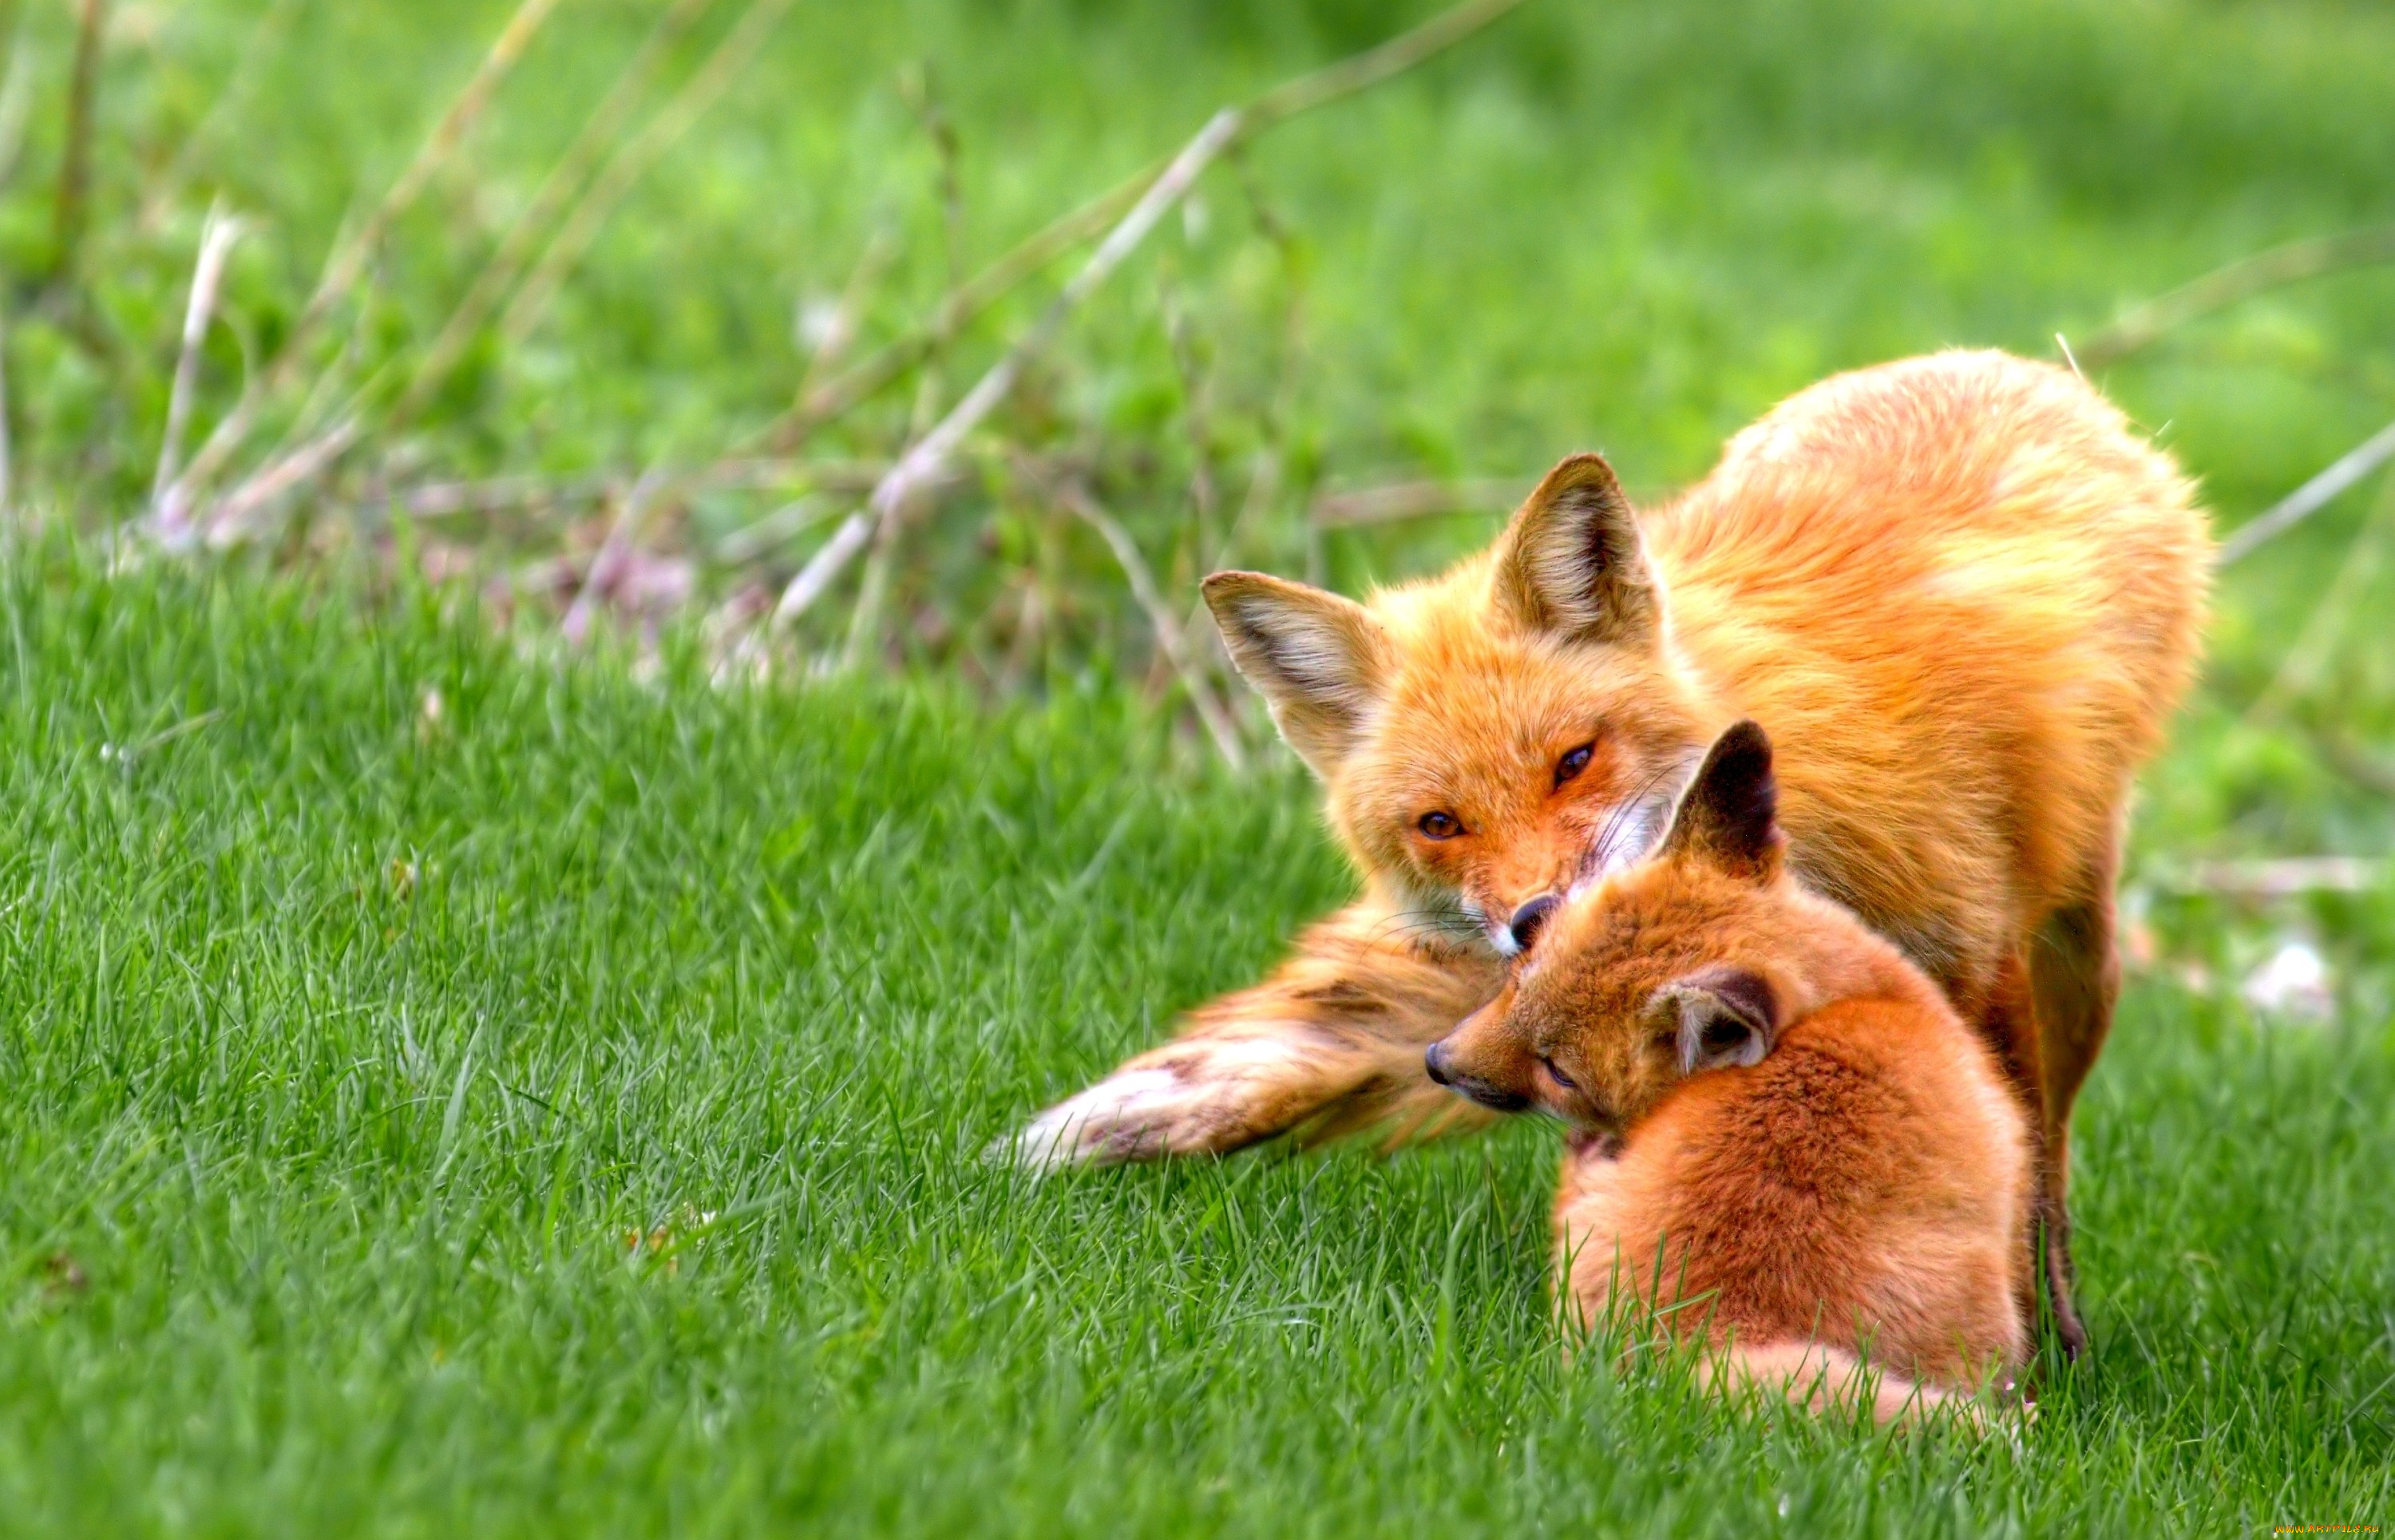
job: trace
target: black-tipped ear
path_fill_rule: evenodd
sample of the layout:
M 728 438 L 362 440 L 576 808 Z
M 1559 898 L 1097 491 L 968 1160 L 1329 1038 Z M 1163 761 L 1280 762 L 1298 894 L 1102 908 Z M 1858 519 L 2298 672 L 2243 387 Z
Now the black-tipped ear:
M 1658 602 L 1634 514 L 1608 464 L 1596 454 L 1581 454 L 1565 459 L 1553 469 L 1522 505 L 1501 539 L 1493 574 L 1498 598 L 1524 625 L 1574 641 L 1642 644 L 1653 641 L 1657 629 Z
M 1756 1064 L 1771 1051 L 1779 1031 L 1780 1013 L 1777 999 L 1766 978 L 1750 971 L 1727 966 L 1705 969 L 1665 988 L 1661 994 L 1678 1013 L 1677 1055 L 1682 1073 Z
M 1329 778 L 1351 749 L 1362 723 L 1382 697 L 1385 669 L 1384 645 L 1379 626 L 1360 604 L 1320 590 L 1252 572 L 1220 572 L 1207 578 L 1201 589 L 1236 668 L 1264 697 L 1283 737 L 1317 775 Z
M 1725 731 L 1712 745 L 1695 778 L 1681 798 L 1661 847 L 1665 853 L 1700 856 L 1738 874 L 1764 881 L 1777 874 L 1784 837 L 1777 825 L 1777 788 L 1768 737 L 1753 721 L 1740 721 Z

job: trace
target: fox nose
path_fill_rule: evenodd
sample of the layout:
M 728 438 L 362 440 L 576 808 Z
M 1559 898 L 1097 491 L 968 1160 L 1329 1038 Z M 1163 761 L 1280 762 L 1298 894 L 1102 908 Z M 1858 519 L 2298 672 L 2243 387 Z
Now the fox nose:
M 1445 1045 L 1443 1041 L 1432 1043 L 1425 1052 L 1424 1058 L 1425 1072 L 1433 1082 L 1442 1086 L 1449 1086 L 1452 1082 L 1446 1066 Z
M 1524 903 L 1513 915 L 1509 926 L 1511 936 L 1517 949 L 1526 951 L 1530 948 L 1544 922 L 1561 902 L 1555 896 L 1549 894 L 1537 896 Z

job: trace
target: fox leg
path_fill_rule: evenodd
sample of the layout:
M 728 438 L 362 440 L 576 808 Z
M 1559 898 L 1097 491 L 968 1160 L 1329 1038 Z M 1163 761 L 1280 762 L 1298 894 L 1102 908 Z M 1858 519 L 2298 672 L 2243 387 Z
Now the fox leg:
M 1488 1122 L 1491 1116 L 1427 1079 L 1423 1050 L 1496 994 L 1502 962 L 1437 937 L 1422 938 L 1404 912 L 1369 898 L 1307 929 L 1290 958 L 1263 982 L 1198 1008 L 1173 1041 L 1128 1060 L 1105 1080 L 1041 1113 L 992 1152 L 1040 1169 L 1233 1150 L 1285 1133 L 1317 1141 L 1374 1126 L 1390 1130 L 1392 1143 Z
M 2067 1221 L 2059 1219 L 2059 1189 L 2051 1177 L 2056 1152 L 2046 1111 L 2046 1072 L 2040 1005 L 2028 947 L 2017 947 L 2001 960 L 1979 1013 L 1982 1032 L 1996 1054 L 2032 1135 L 2035 1224 L 2024 1240 L 2028 1249 L 2014 1275 L 2023 1321 L 2036 1321 L 2041 1267 L 2058 1334 L 2067 1354 L 2074 1359 L 2085 1348 L 2085 1334 L 2071 1297 L 2067 1265 L 2058 1265 Z
M 1859 1388 L 1869 1388 L 1872 1413 L 1877 1424 L 1914 1426 L 1928 1420 L 1941 1406 L 1965 1425 L 1982 1431 L 1989 1427 L 1989 1409 L 1979 1399 L 1883 1371 L 1872 1371 L 1867 1386 L 1865 1365 L 1852 1354 L 1817 1342 L 1781 1342 L 1751 1347 L 1734 1342 L 1706 1358 L 1698 1374 L 1707 1387 L 1730 1393 L 1750 1387 L 1784 1396 L 1790 1403 L 1816 1415 L 1853 1403 Z
M 2067 1198 L 2070 1118 L 2077 1096 L 2110 1031 L 2120 984 L 2120 967 L 2114 935 L 2113 878 L 2115 856 L 2110 851 L 2088 887 L 2090 896 L 2056 910 L 2042 926 L 2032 969 L 2043 1070 L 2043 1215 L 2046 1231 L 2044 1254 L 2048 1289 L 2060 1321 L 2075 1278 Z M 2068 1317 L 2077 1334 L 2065 1332 L 2065 1345 L 2075 1354 L 2084 1348 L 2084 1332 L 2072 1310 Z

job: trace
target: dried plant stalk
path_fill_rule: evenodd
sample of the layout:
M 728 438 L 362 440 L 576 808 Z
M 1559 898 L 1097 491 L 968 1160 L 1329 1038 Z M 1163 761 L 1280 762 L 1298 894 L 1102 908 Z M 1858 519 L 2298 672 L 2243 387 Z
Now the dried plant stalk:
M 550 299 L 594 239 L 617 203 L 712 104 L 761 47 L 766 37 L 787 11 L 792 0 L 755 0 L 700 68 L 634 138 L 621 146 L 583 194 L 501 317 L 501 331 L 511 343 L 521 341 L 535 327 Z
M 218 286 L 231 251 L 243 232 L 240 220 L 225 214 L 220 204 L 210 211 L 204 224 L 180 337 L 180 347 L 171 386 L 167 417 L 152 491 L 152 531 L 162 539 L 179 540 L 189 533 L 181 504 L 169 504 L 166 494 L 176 480 L 196 389 L 201 352 L 214 312 Z
M 786 453 L 822 423 L 838 417 L 895 378 L 1004 294 L 1075 246 L 1120 221 L 1169 170 L 1146 169 L 1033 234 L 967 284 L 944 298 L 929 321 L 801 397 L 767 431 L 774 447 Z M 1473 0 L 1376 47 L 1277 88 L 1240 110 L 1228 149 L 1292 116 L 1369 87 L 1421 63 L 1516 8 L 1525 0 Z
M 349 294 L 388 233 L 454 153 L 560 0 L 523 0 L 475 72 L 366 221 L 356 232 L 335 246 L 319 284 L 266 371 L 264 381 L 219 422 L 188 469 L 168 490 L 167 498 L 188 504 L 245 442 L 254 423 L 258 402 L 280 392 L 297 371 L 306 345 L 331 309 Z
M 2241 526 L 2219 545 L 2216 564 L 2224 568 L 2244 558 L 2256 549 L 2305 520 L 2395 456 L 2395 421 L 2390 423 L 2307 482 L 2277 505 Z
M 1226 765 L 1236 773 L 1244 772 L 1248 759 L 1236 724 L 1217 697 L 1157 584 L 1153 573 L 1132 537 L 1078 485 L 1066 485 L 1058 494 L 1065 506 L 1101 536 L 1116 558 L 1136 600 L 1148 617 L 1158 646 L 1188 691 L 1195 710 Z
M 54 202 L 50 272 L 52 283 L 62 286 L 73 282 L 88 218 L 91 144 L 99 64 L 106 26 L 107 0 L 79 0 L 76 39 L 67 101 L 64 143 Z
M 523 272 L 536 240 L 554 224 L 567 199 L 585 186 L 594 166 L 646 93 L 670 48 L 716 0 L 675 0 L 638 49 L 540 186 L 435 338 L 389 418 L 394 427 L 411 420 L 440 387 Z
M 2086 368 L 2100 367 L 2137 352 L 2177 326 L 2271 288 L 2351 268 L 2395 261 L 2395 224 L 2288 244 L 2236 261 L 2140 306 L 2075 348 L 2076 359 Z

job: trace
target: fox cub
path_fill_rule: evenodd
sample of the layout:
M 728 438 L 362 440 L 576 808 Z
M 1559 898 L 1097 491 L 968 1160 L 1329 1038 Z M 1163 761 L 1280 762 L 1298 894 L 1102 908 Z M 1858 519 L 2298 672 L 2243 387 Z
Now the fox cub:
M 1705 1334 L 1714 1383 L 1756 1383 L 1816 1407 L 1856 1387 L 1864 1362 L 1879 1373 L 1873 1410 L 1884 1422 L 2010 1380 L 2026 1357 L 2033 1285 L 2027 1238 L 2033 1202 L 2029 1125 L 1991 1053 L 1922 971 L 1846 909 L 1806 890 L 1784 870 L 1769 744 L 1759 726 L 1742 721 L 1714 743 L 1655 856 L 1625 872 L 1581 883 L 1490 1004 L 1428 1051 L 1430 1076 L 1495 1109 L 1546 1107 L 1575 1127 L 1555 1213 L 1560 1288 L 1584 1321 L 1604 1317 L 1622 1290 L 1684 1336 Z

